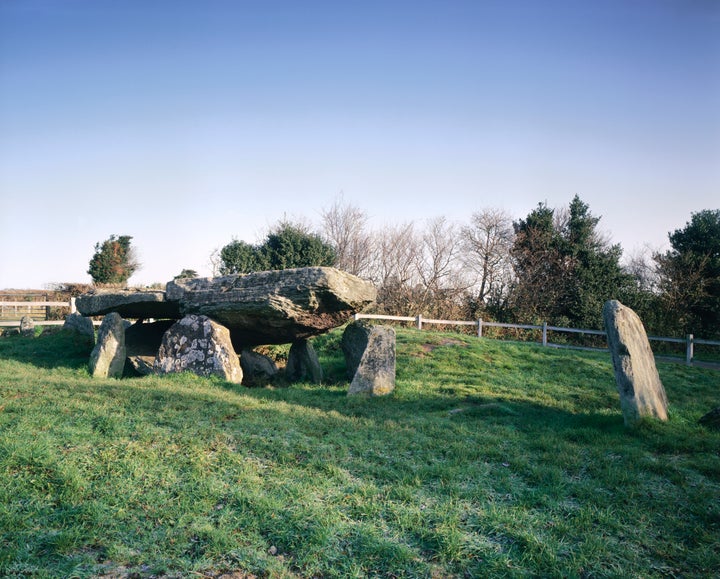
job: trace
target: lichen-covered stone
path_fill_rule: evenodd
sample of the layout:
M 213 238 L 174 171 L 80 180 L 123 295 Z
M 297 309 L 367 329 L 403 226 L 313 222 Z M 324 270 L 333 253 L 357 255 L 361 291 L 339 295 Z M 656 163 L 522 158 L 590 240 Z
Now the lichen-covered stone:
M 35 324 L 33 320 L 30 316 L 23 316 L 20 321 L 20 334 L 25 337 L 30 337 L 34 336 Z
M 308 267 L 211 278 L 181 278 L 168 282 L 166 291 L 97 289 L 76 299 L 76 305 L 79 312 L 87 316 L 102 315 L 114 311 L 127 318 L 179 319 L 187 314 L 205 315 L 229 329 L 237 350 L 258 345 L 291 343 L 326 332 L 347 322 L 352 316 L 375 300 L 376 291 L 372 283 L 332 267 Z
M 616 300 L 607 301 L 603 309 L 603 317 L 614 368 L 617 387 L 619 393 L 621 406 L 626 426 L 632 427 L 645 417 L 653 417 L 663 421 L 667 419 L 667 411 L 668 403 L 666 393 L 657 371 L 653 354 L 643 325 L 636 313 Z
M 160 374 L 190 372 L 203 376 L 216 375 L 229 382 L 238 383 L 242 382 L 242 371 L 238 357 L 233 348 L 227 328 L 202 315 L 189 315 L 173 325 L 164 335 L 154 365 L 155 371 Z
M 212 278 L 179 279 L 167 284 L 167 300 L 179 302 L 182 313 L 194 313 L 206 315 L 229 328 L 234 342 L 238 348 L 257 345 L 291 343 L 326 332 L 347 322 L 349 318 L 375 300 L 376 290 L 372 284 L 353 275 L 330 267 L 309 267 Z
M 98 330 L 97 341 L 95 346 L 91 353 L 89 365 L 91 376 L 98 378 L 106 378 L 111 377 L 118 378 L 122 376 L 126 358 L 125 341 L 125 322 L 119 314 L 112 312 L 104 317 Z

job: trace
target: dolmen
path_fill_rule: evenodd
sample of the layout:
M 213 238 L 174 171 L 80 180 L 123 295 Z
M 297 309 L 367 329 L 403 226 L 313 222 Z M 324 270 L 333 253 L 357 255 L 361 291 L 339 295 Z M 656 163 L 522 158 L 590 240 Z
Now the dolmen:
M 134 371 L 141 374 L 192 371 L 202 375 L 215 374 L 235 383 L 242 379 L 242 358 L 238 366 L 230 362 L 228 352 L 249 352 L 258 345 L 292 344 L 287 365 L 294 379 L 323 380 L 317 358 L 308 339 L 345 324 L 352 316 L 374 302 L 377 293 L 373 284 L 358 277 L 331 267 L 309 267 L 206 278 L 182 278 L 169 282 L 164 290 L 135 290 L 97 289 L 76 299 L 77 311 L 84 316 L 106 316 L 112 314 L 137 321 L 127 329 L 123 346 L 115 333 L 107 334 L 113 346 L 103 345 L 104 336 L 98 333 L 96 350 L 112 349 L 115 356 L 123 355 Z M 117 364 L 107 364 L 108 376 L 118 376 Z

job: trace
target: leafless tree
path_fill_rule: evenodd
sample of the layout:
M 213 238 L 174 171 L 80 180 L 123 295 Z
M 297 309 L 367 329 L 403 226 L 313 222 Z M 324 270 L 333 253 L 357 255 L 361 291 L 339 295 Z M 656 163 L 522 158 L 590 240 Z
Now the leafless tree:
M 632 253 L 626 260 L 623 268 L 635 281 L 639 290 L 653 294 L 657 293 L 660 280 L 656 262 L 654 260 L 654 255 L 658 254 L 659 252 L 646 245 L 645 247 Z
M 364 211 L 353 205 L 346 202 L 341 194 L 328 209 L 322 211 L 322 224 L 324 236 L 334 248 L 337 256 L 336 266 L 340 269 L 361 277 L 369 277 L 372 252 L 372 238 L 367 229 L 368 216 Z
M 488 208 L 473 214 L 469 225 L 462 229 L 462 237 L 465 253 L 465 261 L 467 266 L 474 271 L 477 277 L 477 299 L 479 303 L 485 302 L 490 295 L 495 295 L 504 292 L 510 282 L 512 275 L 512 267 L 510 255 L 514 240 L 514 234 L 511 217 L 504 210 Z
M 378 288 L 378 307 L 386 313 L 405 315 L 409 311 L 414 311 L 417 307 L 417 291 L 421 284 L 418 274 L 418 263 L 421 253 L 421 241 L 416 233 L 414 223 L 408 222 L 403 224 L 387 226 L 374 234 L 373 245 L 373 257 L 370 270 L 370 277 Z
M 458 226 L 441 216 L 427 221 L 422 237 L 422 252 L 418 261 L 418 273 L 423 290 L 422 297 L 422 309 L 426 313 L 443 317 L 450 317 L 457 314 L 460 299 L 473 283 L 464 272 L 463 253 L 463 245 Z

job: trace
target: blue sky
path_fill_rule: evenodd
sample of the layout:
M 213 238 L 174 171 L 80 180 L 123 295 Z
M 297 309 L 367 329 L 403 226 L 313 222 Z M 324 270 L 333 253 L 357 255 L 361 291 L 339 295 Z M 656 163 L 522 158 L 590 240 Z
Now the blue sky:
M 656 249 L 666 243 L 668 232 L 684 226 L 693 211 L 720 208 L 720 2 L 715 0 L 493 1 L 329 1 L 1 0 L 0 5 L 0 288 L 40 288 L 52 282 L 88 282 L 87 267 L 95 244 L 113 234 L 132 235 L 144 267 L 130 281 L 139 284 L 167 281 L 186 267 L 209 276 L 209 253 L 236 238 L 253 242 L 283 216 L 313 220 L 339 196 L 369 212 L 374 226 L 445 216 L 461 223 L 483 207 L 498 207 L 521 219 L 541 201 L 553 207 L 566 205 L 576 193 L 601 217 L 600 227 L 629 254 L 647 244 Z

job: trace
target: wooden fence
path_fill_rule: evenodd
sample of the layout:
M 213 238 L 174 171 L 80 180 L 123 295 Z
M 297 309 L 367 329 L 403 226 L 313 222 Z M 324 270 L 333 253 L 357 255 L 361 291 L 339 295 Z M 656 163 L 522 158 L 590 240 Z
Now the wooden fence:
M 51 308 L 69 308 L 71 313 L 76 313 L 75 302 L 75 298 L 72 298 L 68 301 L 0 301 L 0 326 L 10 327 L 19 326 L 20 319 L 25 316 L 32 318 L 35 325 L 62 325 L 64 320 L 49 320 Z
M 421 316 L 398 316 L 365 314 L 357 313 L 353 319 L 373 319 L 414 323 L 417 329 L 422 329 L 424 324 L 431 325 L 468 326 L 476 327 L 477 337 L 483 337 L 483 329 L 492 327 L 540 332 L 540 343 L 544 346 L 575 349 L 607 351 L 607 347 L 601 348 L 552 343 L 548 339 L 548 332 L 566 333 L 606 337 L 606 332 L 598 330 L 567 328 L 548 325 L 512 324 L 485 321 L 481 319 L 470 321 L 428 319 Z M 67 301 L 26 301 L 20 302 L 0 301 L 0 326 L 10 327 L 19 326 L 20 320 L 23 316 L 30 316 L 36 325 L 64 325 L 64 320 L 47 320 L 50 307 L 67 307 L 71 313 L 76 313 L 75 297 Z M 694 358 L 695 345 L 720 346 L 720 341 L 697 339 L 691 333 L 684 338 L 648 336 L 649 341 L 672 343 L 685 345 L 685 364 L 692 365 Z
M 364 314 L 355 314 L 354 319 L 369 319 L 397 321 L 414 323 L 417 329 L 422 329 L 424 324 L 433 325 L 470 326 L 476 328 L 477 337 L 483 337 L 483 329 L 491 327 L 514 329 L 540 332 L 540 343 L 544 346 L 585 350 L 608 351 L 607 346 L 603 348 L 580 346 L 549 342 L 548 333 L 552 332 L 599 336 L 606 340 L 607 336 L 606 332 L 598 330 L 569 328 L 550 326 L 545 323 L 540 325 L 518 324 L 511 324 L 485 321 L 481 319 L 470 321 L 427 319 L 420 315 L 411 317 L 399 316 Z M 648 336 L 649 341 L 685 344 L 685 363 L 690 366 L 693 362 L 695 345 L 720 346 L 720 341 L 697 339 L 690 333 L 684 338 Z M 667 357 L 673 359 L 682 360 L 678 358 Z

